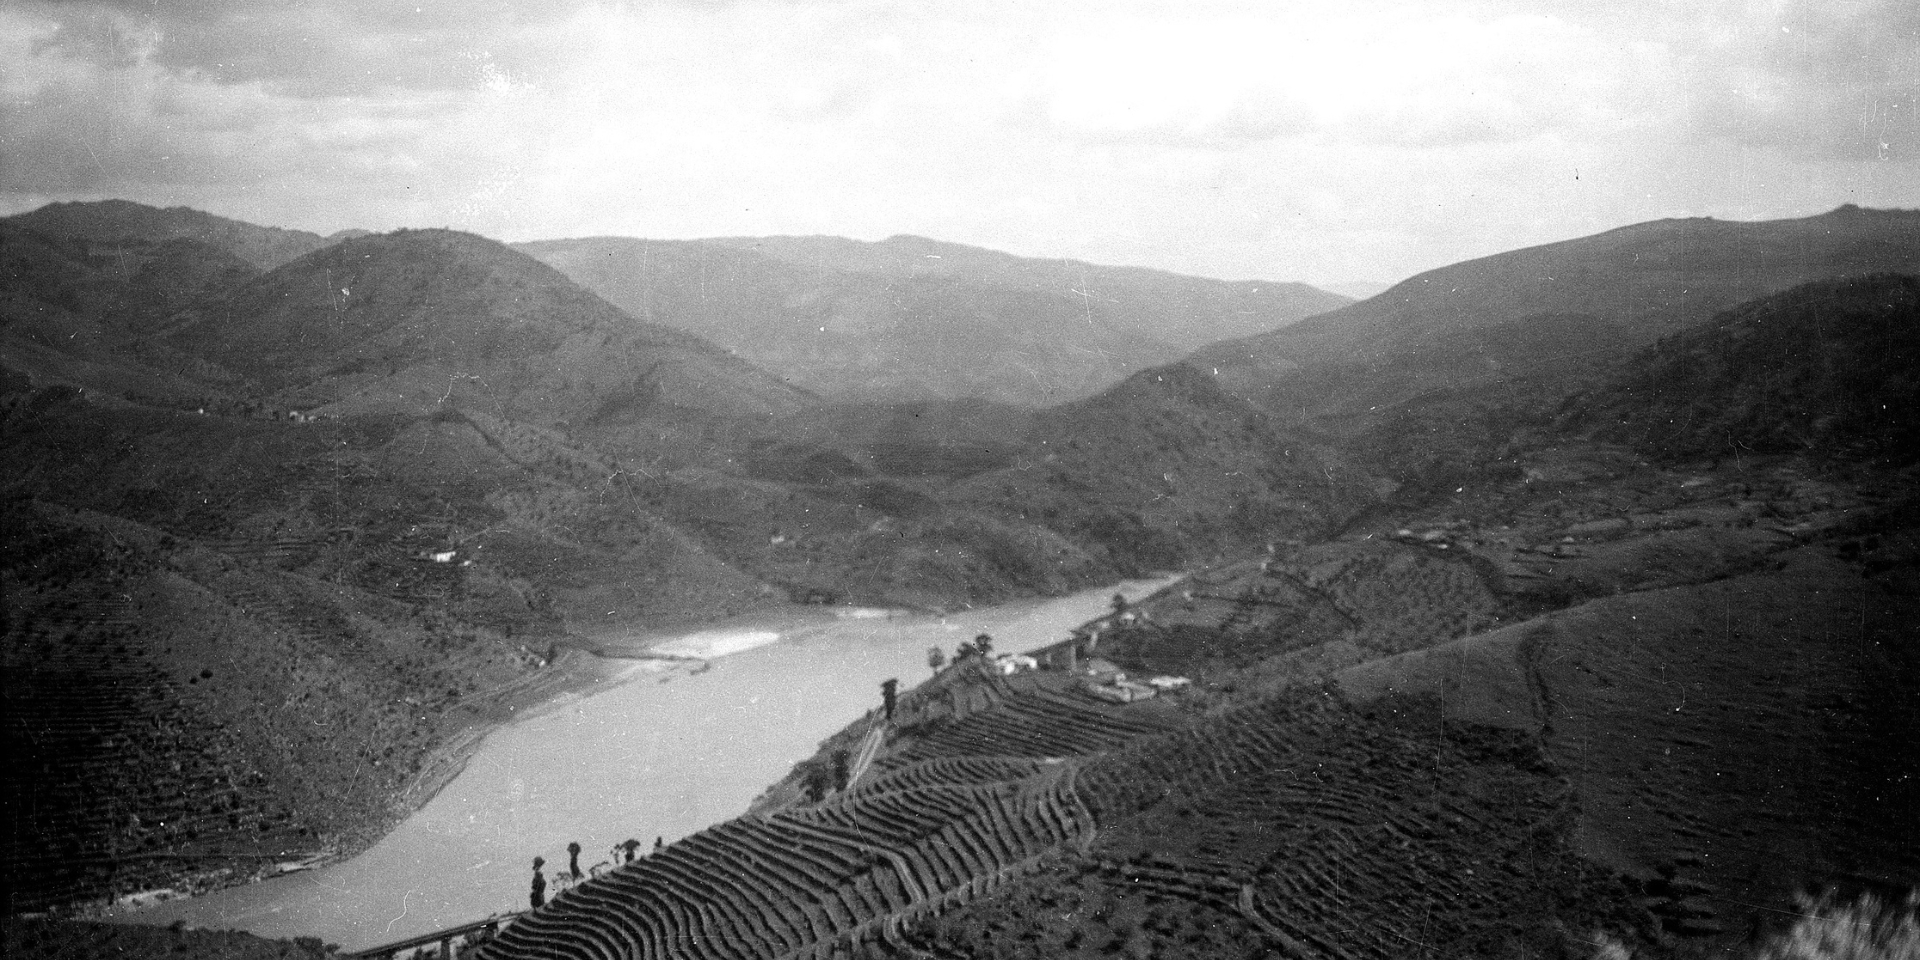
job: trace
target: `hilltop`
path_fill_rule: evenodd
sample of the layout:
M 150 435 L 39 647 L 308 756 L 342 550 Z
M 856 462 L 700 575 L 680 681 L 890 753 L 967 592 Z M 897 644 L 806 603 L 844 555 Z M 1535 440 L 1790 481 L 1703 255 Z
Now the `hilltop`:
M 1030 258 L 903 235 L 875 244 L 832 237 L 781 237 L 672 241 L 608 238 L 544 241 L 517 245 L 637 317 L 654 319 L 700 335 L 809 390 L 840 401 L 916 401 L 971 398 L 1038 407 L 1086 397 L 1143 368 L 1169 362 L 1209 342 L 1276 328 L 1350 301 L 1299 283 L 1217 281 L 1144 269 Z
M 1096 397 L 1041 412 L 1029 430 L 1026 447 L 1005 467 L 966 478 L 943 494 L 947 501 L 1017 511 L 1069 536 L 1098 543 L 1125 568 L 1136 571 L 1171 568 L 1260 549 L 1272 540 L 1319 536 L 1372 498 L 1367 478 L 1349 469 L 1342 454 L 1309 432 L 1258 409 L 1224 391 L 1210 375 L 1177 364 L 1141 372 Z
M 110 248 L 153 245 L 176 239 L 190 240 L 218 248 L 265 271 L 326 246 L 341 235 L 325 237 L 305 231 L 263 226 L 226 218 L 185 207 L 157 208 L 120 199 L 89 202 L 56 203 L 4 219 L 9 223 L 53 236 L 87 241 Z
M 1527 381 L 1523 393 L 1577 384 L 1596 364 L 1698 323 L 1742 301 L 1810 281 L 1839 276 L 1920 270 L 1920 211 L 1868 210 L 1848 206 L 1818 216 L 1792 220 L 1736 222 L 1700 218 L 1656 221 L 1472 260 L 1416 275 L 1367 300 L 1334 310 L 1292 327 L 1209 346 L 1185 362 L 1217 373 L 1230 390 L 1275 411 L 1347 420 L 1433 390 Z
M 485 405 L 507 417 L 548 425 L 563 421 L 580 423 L 639 413 L 647 404 L 660 403 L 726 415 L 763 415 L 791 410 L 808 401 L 802 394 L 693 336 L 627 316 L 542 264 L 495 241 L 453 231 L 427 229 L 348 239 L 275 269 L 177 316 L 162 342 L 179 352 L 212 361 L 253 380 L 268 395 L 285 392 L 293 405 L 423 413 L 446 401 Z

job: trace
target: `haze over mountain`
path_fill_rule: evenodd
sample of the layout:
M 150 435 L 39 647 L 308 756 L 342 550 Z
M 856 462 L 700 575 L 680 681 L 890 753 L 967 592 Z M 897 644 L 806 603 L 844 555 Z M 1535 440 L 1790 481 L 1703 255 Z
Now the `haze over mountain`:
M 1317 284 L 1322 289 L 1358 300 L 1368 299 L 1389 289 L 1393 284 L 1378 281 L 1360 280 Z
M 906 400 L 976 398 L 1038 407 L 1085 397 L 1142 368 L 1173 360 L 1212 341 L 1275 329 L 1349 300 L 1299 283 L 1216 281 L 1150 270 L 1028 258 L 917 237 L 897 236 L 875 244 L 832 237 L 727 238 L 689 242 L 614 238 L 544 241 L 517 245 L 632 314 L 694 332 L 811 391 L 840 400 Z

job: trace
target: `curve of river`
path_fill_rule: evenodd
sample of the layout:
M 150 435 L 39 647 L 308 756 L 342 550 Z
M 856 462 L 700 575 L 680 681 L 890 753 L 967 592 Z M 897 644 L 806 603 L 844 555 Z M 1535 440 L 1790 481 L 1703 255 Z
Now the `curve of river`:
M 895 676 L 910 688 L 928 675 L 927 648 L 936 645 L 948 652 L 980 632 L 990 633 L 1001 651 L 1025 651 L 1066 638 L 1070 629 L 1103 613 L 1116 589 L 1136 599 L 1172 580 L 1134 581 L 1049 600 L 1029 601 L 940 616 L 794 617 L 784 622 L 703 631 L 672 638 L 654 649 L 714 658 L 703 669 L 639 661 L 625 681 L 501 727 L 488 734 L 459 776 L 367 852 L 332 866 L 162 904 L 115 918 L 133 922 L 244 930 L 278 939 L 309 935 L 356 950 L 526 906 L 532 856 L 545 856 L 549 872 L 566 867 L 568 841 L 582 844 L 581 869 L 611 857 L 610 848 L 628 838 L 671 841 L 743 813 L 751 801 L 834 732 L 879 703 L 878 682 Z

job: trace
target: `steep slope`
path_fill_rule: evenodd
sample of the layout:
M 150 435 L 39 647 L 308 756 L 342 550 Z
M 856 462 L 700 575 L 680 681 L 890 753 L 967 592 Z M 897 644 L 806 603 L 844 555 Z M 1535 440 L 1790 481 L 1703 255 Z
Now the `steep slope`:
M 1347 670 L 1339 681 L 1357 699 L 1370 700 L 1391 689 L 1440 695 L 1454 719 L 1517 726 L 1537 733 L 1582 798 L 1575 840 L 1584 855 L 1652 887 L 1678 871 L 1689 885 L 1662 921 L 1681 934 L 1714 935 L 1758 928 L 1798 890 L 1861 882 L 1898 889 L 1920 877 L 1920 832 L 1910 814 L 1920 795 L 1907 772 L 1920 762 L 1920 712 L 1914 709 L 1920 662 L 1905 634 L 1919 612 L 1909 591 L 1891 591 L 1820 549 L 1793 553 L 1776 569 L 1713 583 L 1601 600 L 1516 627 Z
M 56 203 L 5 219 L 9 222 L 51 235 L 108 244 L 149 244 L 176 239 L 189 239 L 217 247 L 265 271 L 328 245 L 331 239 L 304 231 L 262 226 L 226 218 L 185 207 L 156 208 L 124 200 L 105 200 L 92 202 Z
M 706 337 L 807 388 L 841 399 L 887 400 L 977 397 L 1032 407 L 1081 398 L 1139 369 L 1172 360 L 1205 343 L 1278 327 L 1349 301 L 1298 283 L 1222 282 L 1141 269 L 1028 258 L 910 236 L 869 243 L 830 237 L 775 237 L 677 241 L 599 238 L 521 243 L 520 247 L 632 313 Z
M 51 236 L 0 220 L 0 360 L 18 373 L 34 376 L 41 384 L 60 383 L 116 395 L 167 399 L 178 404 L 203 404 L 210 389 L 205 383 L 150 367 L 140 356 L 139 342 L 152 318 L 214 290 L 254 275 L 258 271 L 218 249 L 190 240 L 172 240 L 154 244 L 117 245 L 105 251 L 95 242 Z
M 130 334 L 142 332 L 144 324 L 183 308 L 208 293 L 244 282 L 261 271 L 224 248 L 203 241 L 181 237 L 152 240 L 107 241 L 49 233 L 9 220 L 0 220 L 0 291 L 12 301 L 37 301 L 60 310 L 126 326 Z
M 14 892 L 20 911 L 153 887 L 238 881 L 280 862 L 368 842 L 386 824 L 409 787 L 432 781 L 431 751 L 499 705 L 494 695 L 559 683 L 558 672 L 538 673 L 524 643 L 543 648 L 560 638 L 553 601 L 528 575 L 545 573 L 510 550 L 476 557 L 462 540 L 502 521 L 478 484 L 460 476 L 425 482 L 377 466 L 422 450 L 396 423 L 306 424 L 197 414 L 86 400 L 72 389 L 54 386 L 0 406 L 0 486 L 7 531 L 4 716 L 10 756 L 25 772 L 6 792 L 7 858 L 37 881 Z M 469 565 L 434 564 L 426 554 L 453 543 L 469 550 Z M 487 546 L 539 542 L 539 531 L 501 532 Z
M 1010 466 L 969 477 L 941 494 L 944 501 L 1039 522 L 1073 539 L 1098 544 L 1118 563 L 1135 570 L 1174 567 L 1199 560 L 1258 551 L 1272 540 L 1315 537 L 1371 499 L 1368 478 L 1348 467 L 1338 451 L 1221 390 L 1210 375 L 1180 364 L 1143 371 L 1096 397 L 1041 412 L 1029 433 L 1025 447 Z
M 13 305 L 38 304 L 72 314 L 96 314 L 110 301 L 113 277 L 102 270 L 103 264 L 93 259 L 86 243 L 43 233 L 7 220 L 0 220 L 0 296 Z
M 1192 724 L 1169 738 L 1145 738 L 1083 764 L 1076 786 L 1100 828 L 1089 848 L 886 938 L 937 954 L 1018 958 L 1115 954 L 1383 958 L 1405 956 L 1409 940 L 1436 957 L 1593 956 L 1597 945 L 1645 957 L 1743 956 L 1792 922 L 1801 890 L 1849 898 L 1864 887 L 1898 902 L 1920 877 L 1920 838 L 1913 817 L 1920 667 L 1910 636 L 1916 617 L 1913 486 L 1897 473 L 1855 488 L 1844 473 L 1810 474 L 1806 462 L 1774 455 L 1681 470 L 1650 464 L 1622 450 L 1547 437 L 1517 452 L 1527 474 L 1328 541 L 1196 575 L 1118 616 L 1091 623 L 1073 643 L 1140 675 L 1177 672 L 1194 680 L 1179 700 Z
M 258 277 L 262 271 L 244 258 L 208 242 L 185 238 L 176 238 L 155 242 L 139 252 L 140 256 L 127 264 L 132 268 L 115 303 L 109 308 L 108 319 L 135 337 L 144 335 L 178 312 Z
M 1703 326 L 1660 341 L 1625 364 L 1623 373 L 1603 388 L 1577 399 L 1563 419 L 1565 425 L 1609 440 L 1633 443 L 1665 457 L 1710 457 L 1803 452 L 1909 462 L 1920 453 L 1920 385 L 1912 373 L 1920 363 L 1920 276 L 1881 275 L 1809 284 L 1726 311 Z
M 353 238 L 294 261 L 178 317 L 164 342 L 176 351 L 209 359 L 246 377 L 291 405 L 324 406 L 332 410 L 429 411 L 443 402 L 456 402 L 543 424 L 576 424 L 639 415 L 655 404 L 724 415 L 756 415 L 793 410 L 809 402 L 804 395 L 687 333 L 631 318 L 544 265 L 491 240 L 451 231 L 426 230 Z
M 1423 273 L 1372 298 L 1284 329 L 1199 350 L 1188 363 L 1218 372 L 1231 390 L 1279 411 L 1350 415 L 1439 387 L 1537 376 L 1552 380 L 1578 375 L 1594 361 L 1697 323 L 1743 300 L 1816 279 L 1920 267 L 1920 211 L 1870 211 L 1849 206 L 1805 219 L 1743 223 L 1700 219 L 1649 222 L 1578 239 L 1503 253 Z

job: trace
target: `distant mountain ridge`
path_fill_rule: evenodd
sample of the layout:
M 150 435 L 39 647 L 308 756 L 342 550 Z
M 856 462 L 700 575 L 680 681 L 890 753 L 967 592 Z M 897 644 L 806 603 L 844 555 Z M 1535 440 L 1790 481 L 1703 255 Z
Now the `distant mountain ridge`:
M 166 344 L 245 374 L 271 390 L 298 390 L 306 402 L 382 406 L 421 412 L 455 399 L 541 423 L 580 422 L 659 402 L 732 415 L 785 413 L 809 401 L 794 389 L 695 337 L 667 326 L 633 319 L 534 259 L 487 238 L 448 230 L 412 230 L 347 239 L 269 272 L 176 319 Z
M 835 237 L 781 237 L 664 241 L 609 237 L 545 241 L 517 245 L 636 316 L 673 324 L 716 342 L 810 390 L 835 399 L 897 401 L 975 398 L 1038 407 L 1091 395 L 1140 369 L 1168 362 L 1214 340 L 1274 329 L 1350 301 L 1303 284 L 1217 281 L 1146 269 L 1031 258 L 911 236 L 897 236 L 875 244 Z

